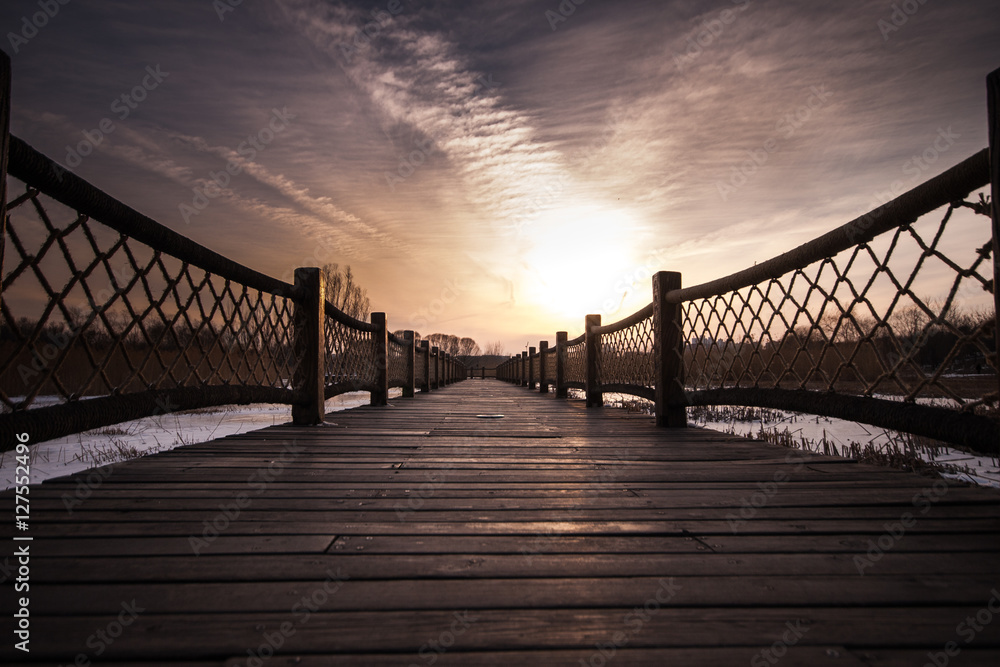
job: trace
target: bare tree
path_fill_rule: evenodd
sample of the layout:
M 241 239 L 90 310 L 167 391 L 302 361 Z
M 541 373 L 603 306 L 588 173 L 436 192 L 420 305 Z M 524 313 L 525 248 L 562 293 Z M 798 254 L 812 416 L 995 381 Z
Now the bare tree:
M 487 345 L 483 354 L 489 356 L 505 356 L 505 347 L 502 341 L 497 340 L 491 342 Z
M 326 279 L 326 286 L 327 300 L 341 311 L 358 320 L 366 321 L 370 313 L 370 302 L 366 290 L 355 283 L 355 278 L 349 265 L 341 271 L 337 263 L 324 265 L 322 269 Z
M 455 355 L 459 354 L 459 337 L 452 335 L 435 333 L 426 337 L 432 347 L 437 347 L 442 351 L 448 354 Z
M 400 329 L 392 332 L 396 337 L 401 339 L 405 338 L 405 334 L 406 330 Z M 415 345 L 419 346 L 421 339 L 421 333 L 414 331 L 413 333 Z
M 474 339 L 467 337 L 462 337 L 459 342 L 459 346 L 458 356 L 475 356 L 481 354 L 481 349 Z

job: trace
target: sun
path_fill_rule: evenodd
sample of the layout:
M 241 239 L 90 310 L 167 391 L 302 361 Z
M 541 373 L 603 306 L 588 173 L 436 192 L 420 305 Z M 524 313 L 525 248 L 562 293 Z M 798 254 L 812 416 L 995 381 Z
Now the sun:
M 633 265 L 636 224 L 631 215 L 619 209 L 580 206 L 543 213 L 534 224 L 526 228 L 529 248 L 522 256 L 522 289 L 527 299 L 546 313 L 564 318 L 582 318 L 588 314 L 615 310 L 624 294 L 616 286 L 619 277 Z

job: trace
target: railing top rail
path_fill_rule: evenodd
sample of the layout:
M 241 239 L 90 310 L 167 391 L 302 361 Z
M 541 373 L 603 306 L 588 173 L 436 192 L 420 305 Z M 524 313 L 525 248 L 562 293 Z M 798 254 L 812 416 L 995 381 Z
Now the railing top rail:
M 577 337 L 566 342 L 566 347 L 570 347 L 585 343 L 586 334 L 582 334 Z
M 17 137 L 10 135 L 8 173 L 55 200 L 100 223 L 154 248 L 160 249 L 181 260 L 219 276 L 261 291 L 285 297 L 294 297 L 294 286 L 251 269 L 225 257 L 168 228 L 122 203 L 82 178 L 64 169 Z
M 653 315 L 654 311 L 654 304 L 650 303 L 645 306 L 631 315 L 616 322 L 610 323 L 597 328 L 593 331 L 602 335 L 614 333 L 626 329 L 647 319 Z
M 373 333 L 376 332 L 376 327 L 372 324 L 357 319 L 345 313 L 329 302 L 325 302 L 325 312 L 326 316 L 346 326 L 365 332 Z
M 397 336 L 393 333 L 389 331 L 388 336 L 389 342 L 395 344 L 402 346 L 407 346 L 408 342 L 407 340 L 401 337 Z
M 668 292 L 665 299 L 672 304 L 713 297 L 776 278 L 837 254 L 861 243 L 866 243 L 884 232 L 915 221 L 922 215 L 953 202 L 965 198 L 969 193 L 990 183 L 989 149 L 984 149 L 945 172 L 904 193 L 886 204 L 794 249 L 742 271 L 698 285 Z

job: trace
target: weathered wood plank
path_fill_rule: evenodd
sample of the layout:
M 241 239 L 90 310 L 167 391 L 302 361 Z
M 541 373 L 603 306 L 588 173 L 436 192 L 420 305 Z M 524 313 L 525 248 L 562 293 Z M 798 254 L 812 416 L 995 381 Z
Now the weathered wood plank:
M 351 578 L 509 578 L 534 580 L 547 577 L 680 576 L 751 576 L 798 577 L 812 575 L 857 575 L 856 553 L 714 553 L 707 549 L 696 554 L 675 553 L 655 554 L 558 554 L 529 543 L 525 552 L 502 554 L 419 554 L 385 555 L 351 548 L 325 555 L 241 555 L 236 566 L 228 556 L 179 556 L 39 558 L 33 562 L 32 581 L 53 582 L 261 581 L 322 579 L 328 571 L 341 567 Z M 969 575 L 994 574 L 1000 570 L 1000 555 L 995 552 L 953 553 L 913 553 L 893 550 L 885 553 L 866 573 L 864 577 L 883 575 Z
M 630 609 L 440 610 L 365 612 L 287 611 L 279 614 L 171 615 L 140 614 L 126 631 L 108 647 L 103 659 L 133 659 L 188 656 L 199 659 L 228 655 L 235 656 L 278 643 L 268 638 L 277 633 L 283 639 L 278 650 L 283 653 L 390 652 L 414 654 L 445 633 L 450 633 L 455 651 L 590 647 L 613 641 L 619 631 L 619 645 L 640 648 L 708 646 L 723 647 L 766 646 L 791 629 L 799 646 L 826 646 L 840 644 L 837 638 L 851 636 L 853 649 L 895 647 L 935 651 L 956 638 L 955 626 L 981 609 L 972 605 L 954 607 L 812 608 L 758 608 L 751 616 L 743 609 L 702 609 L 695 615 L 687 608 L 662 607 L 644 617 Z M 34 621 L 39 653 L 32 658 L 49 659 L 76 653 L 96 629 L 115 621 L 116 615 L 42 617 Z M 1000 623 L 985 626 L 975 639 L 976 648 L 1000 649 Z M 0 656 L 10 659 L 13 650 L 8 646 L 0 647 Z
M 552 578 L 534 581 L 522 590 L 511 586 L 508 579 L 443 580 L 338 580 L 337 592 L 323 606 L 324 611 L 360 611 L 438 609 L 547 609 L 563 607 L 628 608 L 642 605 L 664 584 L 678 589 L 670 604 L 688 607 L 725 607 L 729 606 L 784 607 L 825 606 L 863 605 L 867 606 L 960 605 L 998 585 L 993 576 L 926 576 L 809 576 L 776 579 L 768 576 L 654 577 Z M 326 580 L 313 581 L 179 584 L 147 584 L 141 590 L 141 603 L 151 614 L 183 614 L 287 611 Z M 36 615 L 63 615 L 117 613 L 122 601 L 138 594 L 133 584 L 36 585 L 32 590 L 32 608 Z M 2 613 L 14 612 L 13 601 L 0 604 Z M 350 576 L 343 567 L 330 573 L 329 577 Z

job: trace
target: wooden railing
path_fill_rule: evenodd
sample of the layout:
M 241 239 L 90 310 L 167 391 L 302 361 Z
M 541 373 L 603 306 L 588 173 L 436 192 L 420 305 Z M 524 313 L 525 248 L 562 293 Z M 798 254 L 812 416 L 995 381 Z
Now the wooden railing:
M 406 397 L 466 378 L 462 362 L 416 339 L 412 331 L 399 338 L 389 333 L 385 313 L 373 313 L 369 323 L 356 320 L 327 301 L 324 274 L 319 268 L 297 268 L 293 284 L 277 280 L 221 256 L 126 206 L 8 133 L 10 61 L 0 53 L 0 137 L 3 143 L 0 183 L 6 186 L 8 175 L 24 187 L 0 198 L 0 415 L 0 451 L 14 447 L 16 433 L 27 432 L 38 442 L 146 416 L 225 404 L 289 403 L 295 424 L 322 423 L 325 399 L 350 391 L 370 391 L 372 405 L 385 405 L 390 387 L 401 387 Z
M 588 407 L 603 405 L 603 393 L 625 394 L 649 400 L 659 426 L 685 426 L 687 406 L 736 405 L 767 407 L 845 419 L 928 437 L 994 454 L 1000 452 L 1000 376 L 997 352 L 1000 347 L 1000 296 L 1000 223 L 998 217 L 1000 70 L 988 76 L 990 146 L 950 169 L 868 213 L 789 252 L 726 277 L 684 289 L 679 273 L 661 272 L 653 276 L 653 302 L 626 319 L 602 327 L 600 315 L 586 316 L 583 335 L 571 341 L 560 331 L 553 351 L 546 341 L 499 366 L 499 378 L 545 392 L 553 386 L 561 397 L 571 389 L 583 390 Z M 992 308 L 960 313 L 959 297 L 985 293 L 992 294 Z M 917 291 L 930 283 L 947 294 L 933 301 Z M 979 200 L 966 201 L 978 190 Z

